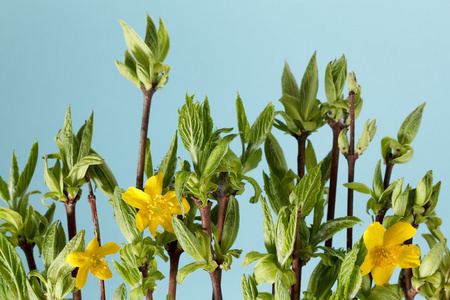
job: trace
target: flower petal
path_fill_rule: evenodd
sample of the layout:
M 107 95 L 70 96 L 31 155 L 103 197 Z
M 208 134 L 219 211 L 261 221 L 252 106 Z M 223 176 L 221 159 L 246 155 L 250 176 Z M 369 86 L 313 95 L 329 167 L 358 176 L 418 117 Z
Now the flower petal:
M 148 221 L 149 230 L 152 236 L 155 237 L 157 228 L 159 225 L 159 219 L 155 218 L 152 219 Z
M 372 269 L 371 273 L 373 278 L 376 285 L 387 285 L 394 271 L 395 267 L 396 266 L 392 265 L 385 268 L 379 267 L 381 266 L 376 266 Z
M 77 267 L 79 267 L 87 264 L 88 262 L 88 258 L 85 253 L 86 252 L 72 252 L 74 253 L 70 253 L 66 258 L 66 262 L 70 265 Z
M 156 175 L 151 177 L 147 180 L 147 181 L 145 185 L 144 192 L 149 195 L 153 199 L 157 196 L 155 195 L 160 195 L 162 194 L 162 190 L 163 178 L 164 177 L 163 173 L 160 173 Z
M 410 224 L 406 222 L 400 222 L 393 225 L 387 229 L 385 234 L 384 237 L 384 244 L 388 246 L 397 245 L 401 244 L 405 241 L 411 238 L 415 235 L 416 231 L 416 229 Z
M 99 248 L 99 244 L 97 240 L 97 235 L 95 232 L 95 237 L 89 243 L 86 249 L 86 254 L 88 255 L 93 254 L 97 252 Z
M 144 231 L 147 226 L 149 226 L 149 220 L 148 213 L 142 209 L 138 211 L 138 212 L 136 215 L 136 226 L 141 232 Z
M 110 269 L 107 265 L 106 262 L 103 267 L 96 270 L 95 275 L 94 273 L 92 274 L 102 280 L 104 280 L 112 278 L 113 275 Z
M 364 233 L 364 239 L 365 245 L 367 249 L 369 252 L 373 250 L 375 248 L 383 245 L 383 237 L 385 233 L 385 229 L 384 228 L 379 222 L 376 222 L 372 224 L 368 226 L 368 227 Z
M 169 213 L 172 214 L 177 215 L 181 215 L 182 213 L 181 207 L 177 199 L 174 191 L 170 191 L 164 195 L 164 200 L 173 204 L 169 209 Z M 181 201 L 184 208 L 184 214 L 185 214 L 190 210 L 190 206 L 188 202 L 185 198 L 181 197 Z
M 371 253 L 368 253 L 366 256 L 364 261 L 360 268 L 362 272 L 362 276 L 364 276 L 371 272 L 372 268 L 374 268 L 375 264 L 375 259 Z
M 142 191 L 134 187 L 129 187 L 127 191 L 126 192 L 122 194 L 122 199 L 127 203 L 130 205 L 139 209 L 143 209 L 147 208 L 148 203 L 151 201 L 151 197 L 149 195 Z
M 165 215 L 161 215 L 160 218 L 159 222 L 162 227 L 167 231 L 173 233 L 174 233 L 174 231 L 172 223 L 172 216 L 169 214 L 163 214 Z
M 87 279 L 89 271 L 89 268 L 86 266 L 81 266 L 78 271 L 76 278 L 75 287 L 79 289 L 81 289 L 85 286 Z
M 402 245 L 399 250 L 398 259 L 395 265 L 401 268 L 412 268 L 420 266 L 420 262 L 419 258 L 421 254 L 420 249 L 415 245 Z
M 101 257 L 106 257 L 104 256 L 115 254 L 120 248 L 121 247 L 114 242 L 109 242 L 99 248 L 97 252 L 97 255 Z

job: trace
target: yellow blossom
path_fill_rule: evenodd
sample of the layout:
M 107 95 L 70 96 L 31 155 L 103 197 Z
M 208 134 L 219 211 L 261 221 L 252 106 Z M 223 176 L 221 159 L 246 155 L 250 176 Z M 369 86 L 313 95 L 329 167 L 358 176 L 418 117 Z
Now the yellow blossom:
M 97 233 L 94 239 L 89 243 L 85 252 L 73 252 L 66 257 L 66 262 L 71 265 L 79 268 L 76 278 L 75 287 L 79 289 L 83 288 L 87 280 L 89 269 L 92 274 L 102 280 L 109 279 L 112 277 L 112 273 L 108 266 L 108 262 L 106 262 L 102 259 L 107 255 L 111 255 L 116 253 L 121 248 L 115 242 L 109 242 L 100 247 L 97 238 Z
M 364 261 L 360 268 L 363 276 L 369 273 L 371 273 L 376 285 L 387 285 L 396 266 L 402 268 L 413 268 L 420 265 L 420 249 L 415 245 L 400 245 L 405 241 L 413 237 L 417 230 L 411 224 L 404 222 L 400 222 L 393 225 L 386 230 L 379 222 L 375 222 L 368 227 L 364 234 L 364 240 L 366 248 L 369 252 L 366 256 Z
M 162 192 L 163 174 L 161 173 L 148 179 L 145 185 L 144 192 L 134 187 L 129 187 L 127 191 L 122 196 L 123 200 L 130 205 L 139 209 L 138 213 L 136 215 L 136 226 L 142 233 L 148 225 L 149 230 L 153 237 L 155 237 L 157 227 L 160 225 L 168 232 L 174 233 L 172 222 L 172 215 L 178 215 L 182 214 L 182 210 L 177 199 L 174 191 L 170 191 L 163 195 Z M 181 198 L 181 201 L 184 208 L 184 214 L 190 210 L 190 206 L 186 199 Z

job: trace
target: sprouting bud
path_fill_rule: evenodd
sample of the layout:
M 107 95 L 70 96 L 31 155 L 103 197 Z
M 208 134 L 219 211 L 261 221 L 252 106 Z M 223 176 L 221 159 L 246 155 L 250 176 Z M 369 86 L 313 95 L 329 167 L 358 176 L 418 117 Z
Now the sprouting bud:
M 369 124 L 369 120 L 365 122 L 364 128 L 361 137 L 358 142 L 356 146 L 355 152 L 359 157 L 368 147 L 370 142 L 373 138 L 376 132 L 376 120 L 372 120 Z
M 346 135 L 348 129 L 346 128 L 345 128 L 341 130 L 341 131 L 338 138 L 338 146 L 340 150 L 344 155 L 349 153 L 349 145 L 348 141 L 347 134 Z
M 348 82 L 349 92 L 352 92 L 356 94 L 358 91 L 358 87 L 356 77 L 354 71 L 350 72 L 348 78 Z

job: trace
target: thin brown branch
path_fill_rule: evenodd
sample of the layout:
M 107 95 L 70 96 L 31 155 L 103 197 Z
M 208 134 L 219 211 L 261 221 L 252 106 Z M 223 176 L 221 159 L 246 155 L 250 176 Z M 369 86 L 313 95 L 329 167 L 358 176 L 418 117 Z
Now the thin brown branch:
M 336 122 L 331 119 L 329 119 L 328 123 L 331 128 L 333 133 L 332 154 L 331 166 L 330 175 L 330 182 L 328 198 L 327 221 L 334 220 L 336 198 L 337 184 L 338 173 L 339 153 L 338 141 L 339 135 L 343 127 L 340 122 Z M 332 247 L 332 237 L 326 241 L 325 244 L 326 247 Z
M 77 195 L 73 200 L 69 195 L 68 197 L 68 201 L 64 202 L 66 210 L 67 220 L 68 230 L 69 240 L 70 240 L 77 234 L 76 221 L 76 215 L 75 213 L 76 203 L 79 199 L 79 195 Z M 73 300 L 81 300 L 81 290 L 77 291 L 77 292 L 73 293 Z M 75 268 L 72 272 L 72 277 L 76 278 L 77 273 L 79 268 Z
M 154 87 L 153 87 L 148 90 L 142 87 L 143 95 L 143 109 L 141 125 L 141 130 L 139 148 L 138 161 L 136 183 L 136 188 L 143 190 L 143 183 L 144 171 L 145 157 L 147 137 L 149 120 L 150 114 L 150 110 L 152 97 L 156 90 Z
M 178 241 L 174 241 L 167 244 L 167 248 L 166 248 L 169 255 L 170 266 L 169 277 L 169 294 L 171 295 L 172 299 L 173 300 L 177 299 L 176 298 L 177 280 L 176 282 L 178 271 L 179 262 L 182 252 L 183 254 L 183 249 L 178 245 Z
M 393 156 L 390 152 L 385 159 L 386 159 L 386 167 L 384 181 L 383 186 L 384 184 L 384 189 L 386 190 L 390 184 L 390 180 L 392 172 L 394 165 L 391 161 L 393 158 Z M 376 221 L 380 223 L 381 224 L 383 223 L 384 217 L 388 209 L 387 207 L 382 207 L 378 212 L 376 216 Z
M 407 269 L 405 269 L 404 278 L 401 278 L 400 283 L 401 286 L 405 297 L 405 300 L 410 300 L 414 299 L 418 292 L 417 290 L 413 288 L 412 283 L 411 281 L 413 276 L 411 267 Z M 411 245 L 413 240 L 412 238 L 404 242 L 405 245 Z M 419 227 L 416 224 L 415 228 Z
M 88 197 L 88 201 L 90 205 L 93 222 L 93 225 L 96 236 L 99 246 L 101 246 L 101 242 L 100 231 L 98 216 L 96 204 L 96 197 L 93 192 L 92 186 L 89 175 L 90 174 L 86 173 L 86 178 L 89 191 Z M 106 296 L 104 280 L 100 279 L 99 281 L 100 293 L 100 299 L 102 300 L 106 300 Z
M 225 172 L 221 172 L 217 190 L 214 193 L 214 197 L 217 201 L 218 209 L 218 216 L 217 223 L 218 235 L 219 240 L 218 242 L 220 246 L 221 244 L 222 236 L 223 232 L 224 222 L 229 201 L 229 196 L 226 191 L 227 184 L 226 181 L 226 177 L 227 173 Z
M 351 91 L 349 94 L 350 110 L 350 139 L 349 150 L 348 155 L 344 156 L 347 158 L 348 166 L 348 183 L 354 182 L 355 163 L 357 158 L 358 158 L 358 154 L 355 154 L 355 93 Z M 348 189 L 347 210 L 347 216 L 353 216 L 353 203 L 354 193 L 353 189 Z M 353 242 L 352 236 L 353 234 L 353 227 L 348 227 L 347 230 L 347 248 L 352 250 Z

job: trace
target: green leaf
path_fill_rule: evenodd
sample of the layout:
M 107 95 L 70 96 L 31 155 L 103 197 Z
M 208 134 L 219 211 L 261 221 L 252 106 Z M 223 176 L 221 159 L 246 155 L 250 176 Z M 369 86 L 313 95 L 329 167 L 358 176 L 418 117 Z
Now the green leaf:
M 268 282 L 269 284 L 273 284 L 275 281 L 275 276 L 277 271 L 279 270 L 277 266 L 277 260 L 274 254 L 269 254 L 267 255 L 266 255 L 260 259 L 258 261 L 254 268 L 254 273 L 255 279 L 258 285 Z
M 443 258 L 444 252 L 446 245 L 446 239 L 434 245 L 431 249 L 425 256 L 422 261 L 419 267 L 419 270 L 420 278 L 424 278 L 432 276 L 437 270 Z
M 289 286 L 286 284 L 285 279 L 281 271 L 277 271 L 275 277 L 275 299 L 280 300 L 290 300 L 290 296 L 288 290 Z
M 276 254 L 275 238 L 276 236 L 275 226 L 272 214 L 265 198 L 261 196 L 261 205 L 263 217 L 263 224 L 264 244 L 266 249 L 268 253 L 272 254 Z
M 13 153 L 12 158 L 12 162 L 9 176 L 8 185 L 9 197 L 12 201 L 12 205 L 13 209 L 16 205 L 17 201 L 17 189 L 16 191 L 18 181 L 19 179 L 19 171 L 18 167 L 17 158 L 14 152 Z
M 325 223 L 321 225 L 316 235 L 312 239 L 311 243 L 314 247 L 320 243 L 329 239 L 336 233 L 343 229 L 352 227 L 357 224 L 363 222 L 359 218 L 352 216 L 348 216 L 346 217 L 336 218 Z
M 222 253 L 227 253 L 234 243 L 236 239 L 239 229 L 240 218 L 239 211 L 239 204 L 237 200 L 232 196 L 230 196 L 225 217 L 223 230 L 221 244 L 221 249 Z
M 384 191 L 384 185 L 381 172 L 381 160 L 379 160 L 376 166 L 374 175 L 373 180 L 373 188 L 374 195 L 378 201 L 379 198 L 380 200 L 381 195 Z
M 402 124 L 399 130 L 398 134 L 398 138 L 399 143 L 403 145 L 407 144 L 411 144 L 418 132 L 420 125 L 422 117 L 423 109 L 426 103 L 425 102 L 420 105 L 412 112 L 408 115 Z
M 94 165 L 99 165 L 103 163 L 105 161 L 97 154 L 92 154 L 85 156 L 82 158 L 71 168 L 69 173 L 66 178 L 64 178 L 65 182 L 71 187 L 76 187 L 79 181 L 84 179 L 89 166 Z
M 183 106 L 179 111 L 179 116 L 178 123 L 179 133 L 184 146 L 186 150 L 190 153 L 193 164 L 196 169 L 199 162 L 199 153 L 203 144 L 204 134 L 202 125 L 199 114 L 195 105 L 190 97 L 186 94 L 186 102 Z
M 244 144 L 248 142 L 249 136 L 250 128 L 243 104 L 242 100 L 240 97 L 239 93 L 237 94 L 236 105 L 237 118 L 239 133 L 240 131 L 240 135 L 239 135 L 241 140 L 242 146 L 244 149 Z
M 232 134 L 225 136 L 211 152 L 204 165 L 202 171 L 202 178 L 207 178 L 214 173 L 214 172 L 219 165 L 222 159 L 226 154 L 228 150 L 230 142 L 238 135 L 236 134 Z
M 245 267 L 250 264 L 270 254 L 260 253 L 256 251 L 251 251 L 249 252 L 248 252 L 241 263 L 242 267 Z
M 17 197 L 21 197 L 25 194 L 33 176 L 37 162 L 39 149 L 38 151 L 38 142 L 36 142 L 32 147 L 30 151 L 30 155 L 28 159 L 27 163 L 18 180 L 16 188 L 17 196 Z M 0 187 L 2 184 L 0 179 L 0 181 Z M 1 191 L 4 188 L 0 188 Z
M 146 143 L 145 158 L 144 167 L 144 171 L 147 178 L 150 178 L 152 175 L 153 177 L 153 166 L 151 152 L 151 143 L 149 138 L 147 138 Z
M 298 225 L 297 220 L 298 215 L 297 210 L 295 207 L 294 208 L 291 212 L 288 225 L 286 229 L 285 234 L 283 237 L 283 242 L 281 250 L 281 253 L 277 252 L 279 259 L 280 264 L 282 267 L 286 267 L 286 264 L 289 260 L 294 248 L 296 236 L 296 230 Z M 282 259 L 280 260 L 280 255 Z
M 344 186 L 348 188 L 356 191 L 362 193 L 367 194 L 371 194 L 372 192 L 370 188 L 366 185 L 362 183 L 354 182 L 349 182 L 351 183 L 347 183 L 343 184 Z
M 257 118 L 253 124 L 250 129 L 249 136 L 249 145 L 246 152 L 250 152 L 258 147 L 263 143 L 270 132 L 272 127 L 273 122 L 275 115 L 274 106 L 270 102 Z
M 178 271 L 177 278 L 177 283 L 181 285 L 182 285 L 186 277 L 193 272 L 199 269 L 211 269 L 211 267 L 205 262 L 195 262 L 185 266 Z M 212 263 L 218 264 L 213 261 L 209 263 L 213 264 Z
M 285 113 L 291 118 L 295 120 L 299 121 L 303 120 L 300 111 L 301 102 L 298 98 L 291 96 L 287 94 L 283 94 L 281 98 L 279 100 L 283 105 L 285 109 Z
M 38 226 L 39 226 L 37 218 L 35 216 L 35 212 L 33 206 L 29 205 L 28 210 L 24 221 L 23 232 L 25 236 L 28 240 L 32 240 L 36 235 L 38 232 Z
M 345 299 L 350 299 L 354 298 L 356 294 L 359 289 L 359 287 L 362 282 L 361 270 L 359 268 L 355 268 L 355 264 L 358 256 L 359 248 L 357 243 L 354 248 L 346 255 L 342 263 L 339 275 L 339 283 L 338 288 L 342 290 L 344 295 Z M 355 274 L 359 272 L 359 276 Z
M 397 285 L 392 285 L 384 286 L 376 285 L 372 290 L 369 297 L 365 299 L 368 300 L 376 300 L 380 299 L 387 300 L 398 300 L 402 298 L 403 296 L 401 293 L 401 288 Z M 391 288 L 396 286 L 398 291 L 396 293 L 396 289 Z
M 316 97 L 318 90 L 318 73 L 316 59 L 316 53 L 315 51 L 306 69 L 301 83 L 300 90 L 301 109 L 300 113 L 304 121 L 310 120 L 310 116 L 316 101 Z
M 56 284 L 58 278 L 70 272 L 75 268 L 67 263 L 66 260 L 67 255 L 73 252 L 85 252 L 85 244 L 84 239 L 85 231 L 81 230 L 68 242 L 64 248 L 58 255 L 48 268 L 47 275 L 48 280 L 53 284 Z
M 164 61 L 167 56 L 170 46 L 170 41 L 167 29 L 162 19 L 160 17 L 159 21 L 158 38 L 158 48 L 159 46 L 157 61 L 162 62 Z
M 146 19 L 146 26 L 145 43 L 149 48 L 155 57 L 158 57 L 159 53 L 158 35 L 157 34 L 156 27 L 152 19 L 148 13 L 147 12 Z
M 334 258 L 331 266 L 325 265 L 322 260 L 317 264 L 315 268 L 310 277 L 307 290 L 313 294 L 317 299 L 327 299 L 326 296 L 330 293 L 331 295 L 331 290 L 336 280 L 339 273 L 340 265 L 340 261 L 338 258 Z
M 118 185 L 115 177 L 111 170 L 104 160 L 101 164 L 97 165 L 89 165 L 88 172 L 90 177 L 94 182 L 97 188 L 106 196 L 110 199 L 114 197 L 114 190 Z
M 136 209 L 128 204 L 122 199 L 122 195 L 124 192 L 124 190 L 116 186 L 114 193 L 114 197 L 112 198 L 112 202 L 114 210 L 114 215 L 119 228 L 126 240 L 130 243 L 141 241 L 143 235 L 136 226 Z
M 93 133 L 93 118 L 94 116 L 93 111 L 86 123 L 82 132 L 82 135 L 79 149 L 77 162 L 79 162 L 81 159 L 89 154 L 91 150 L 91 145 Z
M 203 264 L 206 263 L 206 259 L 203 254 L 202 246 L 198 240 L 192 232 L 184 225 L 182 221 L 174 217 L 172 221 L 173 227 L 179 243 L 184 251 L 196 261 Z
M 247 176 L 243 176 L 242 178 L 246 180 L 252 185 L 254 190 L 255 190 L 255 194 L 250 198 L 250 203 L 254 203 L 258 202 L 259 196 L 260 196 L 262 191 L 261 188 L 258 183 L 254 178 Z
M 285 60 L 285 64 L 281 80 L 282 84 L 282 92 L 283 94 L 287 94 L 296 98 L 299 98 L 299 89 L 296 81 L 291 71 L 287 62 Z
M 308 172 L 317 165 L 317 160 L 314 149 L 311 142 L 308 139 L 307 141 L 307 145 L 305 151 L 305 163 L 306 169 Z M 323 173 L 322 175 L 322 182 L 323 180 Z
M 121 75 L 130 81 L 136 86 L 139 88 L 141 88 L 141 84 L 139 79 L 136 73 L 136 67 L 133 69 L 131 68 L 127 65 L 120 62 L 116 60 L 114 60 L 117 68 Z
M 163 185 L 163 189 L 164 189 L 169 186 L 173 179 L 175 172 L 177 161 L 177 133 L 176 131 L 169 147 L 168 151 L 161 162 L 161 163 L 158 169 L 158 173 L 162 173 L 164 174 Z
M 252 292 L 252 289 L 246 279 L 245 274 L 243 274 L 241 280 L 241 287 L 243 296 L 243 300 L 255 300 L 255 296 Z M 249 276 L 251 276 L 250 274 Z
M 314 207 L 317 200 L 317 197 L 322 188 L 321 181 L 321 169 L 320 171 L 321 162 L 306 174 L 302 178 L 297 185 L 294 191 L 299 201 L 298 203 L 292 203 L 296 205 L 300 204 L 301 209 L 303 217 L 307 217 Z
M 200 116 L 203 129 L 203 142 L 204 143 L 200 144 L 202 149 L 206 149 L 209 144 L 213 143 L 213 126 L 214 128 L 212 117 L 211 119 L 210 113 L 210 109 L 209 102 L 207 97 L 205 97 L 205 99 L 201 106 L 199 110 L 199 114 Z M 220 134 L 221 130 L 216 130 L 214 133 L 218 135 L 215 136 L 218 138 L 220 137 L 219 132 Z
M 127 300 L 127 291 L 126 287 L 124 283 L 122 283 L 115 291 L 113 295 L 113 300 Z
M 62 299 L 72 291 L 75 287 L 75 283 L 76 279 L 71 276 L 71 274 L 65 274 L 64 276 L 58 277 L 54 289 L 54 291 L 56 299 Z
M 152 65 L 144 65 L 139 62 L 137 62 L 136 72 L 139 79 L 142 83 L 145 88 L 145 89 L 149 90 L 152 86 L 152 78 L 153 70 L 151 69 Z
M 12 292 L 16 299 L 27 299 L 26 277 L 22 262 L 14 247 L 2 233 L 0 233 L 0 273 L 3 278 L 8 284 L 9 288 Z
M 72 126 L 71 109 L 70 104 L 66 112 L 64 123 L 61 135 L 61 145 L 60 150 L 63 161 L 67 166 L 70 171 L 76 162 L 75 159 L 75 147 L 74 136 Z
M 18 232 L 21 227 L 23 223 L 21 215 L 15 211 L 7 208 L 1 207 L 0 208 L 0 219 L 10 224 L 17 230 Z
M 123 30 L 126 43 L 129 49 L 138 62 L 144 66 L 148 66 L 151 61 L 154 61 L 154 56 L 150 49 L 147 45 L 133 29 L 125 22 L 120 20 L 119 22 L 121 25 Z
M 331 103 L 335 102 L 340 95 L 341 94 L 336 95 L 336 88 L 333 80 L 332 67 L 332 62 L 331 62 L 327 65 L 325 73 L 325 91 L 326 97 L 329 103 Z
M 50 267 L 51 263 L 55 260 L 59 253 L 63 250 L 66 243 L 66 238 L 65 233 L 60 221 L 56 221 L 49 227 L 46 234 L 44 238 L 42 250 L 42 255 L 44 266 L 46 270 Z
M 10 200 L 9 192 L 8 187 L 8 185 L 1 177 L 0 175 L 0 195 L 5 202 L 7 203 L 6 201 Z
M 281 180 L 283 179 L 288 170 L 288 169 L 284 154 L 282 149 L 275 137 L 269 133 L 265 142 L 264 149 L 266 159 L 269 167 L 272 172 Z

